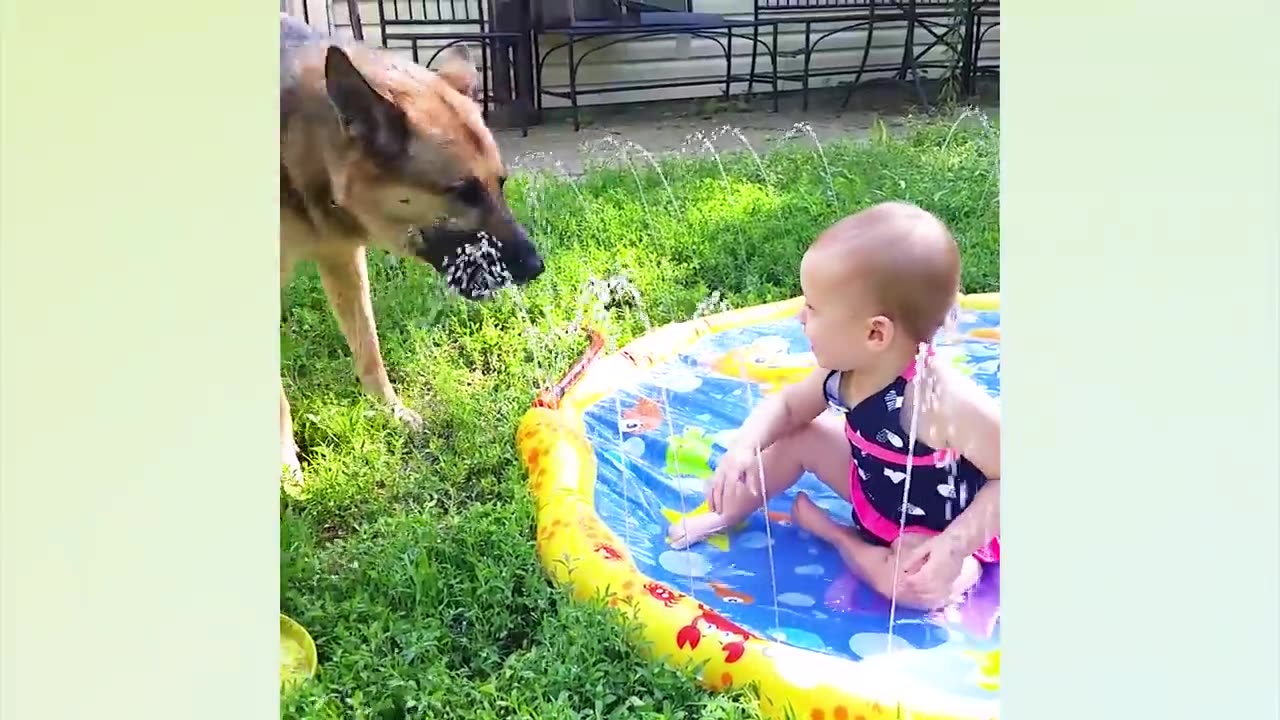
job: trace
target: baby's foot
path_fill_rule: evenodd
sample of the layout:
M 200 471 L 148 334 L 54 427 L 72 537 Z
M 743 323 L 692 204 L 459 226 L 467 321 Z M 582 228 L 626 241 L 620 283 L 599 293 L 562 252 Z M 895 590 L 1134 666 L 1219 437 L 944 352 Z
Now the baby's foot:
M 796 496 L 791 513 L 794 520 L 798 527 L 821 539 L 831 542 L 832 537 L 840 532 L 840 526 L 824 509 L 818 506 L 803 492 L 799 492 Z
M 724 519 L 719 513 L 709 512 L 684 518 L 672 524 L 668 531 L 667 542 L 673 549 L 682 550 L 718 532 L 724 531 L 727 525 Z

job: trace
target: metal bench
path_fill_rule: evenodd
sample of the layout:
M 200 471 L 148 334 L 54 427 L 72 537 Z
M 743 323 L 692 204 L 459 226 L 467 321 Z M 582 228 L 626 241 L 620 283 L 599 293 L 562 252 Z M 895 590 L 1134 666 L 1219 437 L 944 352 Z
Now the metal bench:
M 516 28 L 509 30 L 495 30 L 490 0 L 377 0 L 378 22 L 384 47 L 408 48 L 414 62 L 429 66 L 447 48 L 462 44 L 479 46 L 479 70 L 481 81 L 480 101 L 485 118 L 489 118 L 491 110 L 511 101 L 511 89 L 523 85 L 519 71 L 529 50 L 528 19 L 516 19 Z M 528 112 L 522 108 L 515 108 L 523 135 L 528 135 Z M 528 7 L 523 3 L 518 3 L 519 8 Z
M 812 69 L 812 60 L 821 43 L 838 34 L 851 31 L 866 30 L 860 63 L 853 69 L 854 79 L 848 86 L 844 103 L 848 103 L 853 90 L 863 82 L 863 76 L 870 72 L 894 70 L 894 80 L 905 81 L 909 77 L 922 104 L 928 107 L 929 103 L 920 80 L 920 69 L 938 67 L 949 71 L 955 69 L 950 63 L 928 62 L 921 60 L 939 45 L 947 46 L 956 57 L 956 65 L 964 66 L 972 55 L 964 40 L 973 0 L 754 0 L 754 18 L 763 24 L 770 20 L 773 34 L 772 47 L 777 48 L 779 26 L 799 24 L 804 26 L 804 40 L 800 49 L 787 54 L 803 58 L 802 70 L 783 73 L 773 72 L 774 78 L 757 73 L 754 55 L 749 73 L 748 92 L 756 80 L 799 82 L 802 88 L 802 108 L 808 110 L 810 81 L 814 77 L 848 75 L 850 68 Z M 905 35 L 901 60 L 892 64 L 867 65 L 876 29 L 888 23 L 905 24 Z M 917 31 L 922 31 L 930 38 L 923 50 L 917 51 Z M 815 37 L 814 25 L 835 25 Z
M 969 6 L 966 16 L 965 36 L 963 45 L 965 50 L 964 87 L 965 91 L 971 94 L 976 91 L 976 79 L 978 75 L 986 74 L 999 75 L 999 63 L 984 64 L 980 57 L 980 52 L 989 32 L 1000 27 L 1000 0 L 968 0 Z
M 688 87 L 711 84 L 721 80 L 689 79 L 656 80 L 583 89 L 578 86 L 579 72 L 584 61 L 595 53 L 621 43 L 649 38 L 683 36 L 707 39 L 717 44 L 725 57 L 724 98 L 729 98 L 733 83 L 748 81 L 750 76 L 733 73 L 733 43 L 735 39 L 752 42 L 752 69 L 754 74 L 759 50 L 764 49 L 772 68 L 776 69 L 776 50 L 759 37 L 759 27 L 774 22 L 768 19 L 731 19 L 719 14 L 693 12 L 692 0 L 684 0 L 683 10 L 662 9 L 645 3 L 623 0 L 604 0 L 597 5 L 598 11 L 585 17 L 576 11 L 573 0 L 554 2 L 534 0 L 533 35 L 538 108 L 541 112 L 543 95 L 557 97 L 569 101 L 575 131 L 580 129 L 580 97 L 584 95 Z M 563 91 L 547 90 L 542 81 L 546 61 L 555 52 L 562 49 L 567 53 L 568 88 Z M 544 51 L 540 47 L 541 36 L 558 36 L 563 40 Z M 596 39 L 605 40 L 582 50 L 583 42 Z M 774 107 L 777 107 L 777 81 L 773 78 Z

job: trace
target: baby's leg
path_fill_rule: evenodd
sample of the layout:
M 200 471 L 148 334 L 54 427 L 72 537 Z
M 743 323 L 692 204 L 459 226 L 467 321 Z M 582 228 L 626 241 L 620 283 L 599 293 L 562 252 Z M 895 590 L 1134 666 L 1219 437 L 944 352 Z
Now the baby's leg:
M 824 509 L 818 506 L 802 492 L 797 497 L 791 512 L 797 526 L 833 546 L 849 569 L 878 592 L 886 595 L 891 592 L 894 578 L 892 566 L 893 556 L 889 547 L 874 545 L 862 539 L 853 528 L 842 525 L 834 520 Z
M 797 497 L 793 510 L 793 516 L 800 527 L 832 545 L 837 551 L 848 568 L 882 596 L 893 599 L 903 607 L 921 610 L 935 610 L 939 604 L 918 598 L 901 585 L 908 569 L 896 561 L 925 539 L 924 535 L 909 532 L 887 547 L 871 544 L 860 537 L 855 530 L 838 523 L 802 493 Z M 976 558 L 967 557 L 947 599 L 940 604 L 944 606 L 958 599 L 979 581 L 982 571 Z
M 682 548 L 695 543 L 708 536 L 740 523 L 753 512 L 764 507 L 766 502 L 793 485 L 805 471 L 811 472 L 847 501 L 849 496 L 850 450 L 844 434 L 842 417 L 823 414 L 804 427 L 780 439 L 762 453 L 747 474 L 745 483 L 730 483 L 725 489 L 719 512 L 710 512 L 684 519 L 671 527 L 668 540 L 673 547 Z

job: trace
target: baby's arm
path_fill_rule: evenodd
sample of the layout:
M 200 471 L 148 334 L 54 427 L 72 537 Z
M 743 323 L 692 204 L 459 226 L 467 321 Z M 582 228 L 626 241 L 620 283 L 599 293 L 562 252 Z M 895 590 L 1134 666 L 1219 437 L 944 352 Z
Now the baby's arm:
M 681 549 L 727 527 L 732 519 L 726 517 L 726 508 L 741 508 L 745 498 L 750 497 L 752 506 L 764 502 L 757 499 L 763 483 L 759 467 L 763 462 L 762 454 L 779 439 L 812 421 L 826 408 L 823 386 L 827 372 L 819 368 L 802 380 L 784 388 L 758 405 L 739 429 L 725 454 L 720 460 L 707 490 L 708 512 L 684 518 L 671 525 L 667 540 L 675 549 Z M 730 510 L 736 518 L 738 511 Z
M 1000 438 L 1001 421 L 999 405 L 971 379 L 954 368 L 944 367 L 940 369 L 940 418 L 943 422 L 947 446 L 956 450 L 982 472 L 989 480 L 975 495 L 972 503 L 963 510 L 943 533 L 961 556 L 968 556 L 978 551 L 999 534 L 1000 486 Z
M 819 368 L 798 382 L 784 387 L 777 393 L 765 398 L 746 419 L 733 440 L 730 450 L 753 454 L 758 450 L 766 450 L 778 439 L 811 422 L 827 408 L 824 392 L 825 379 L 829 371 Z

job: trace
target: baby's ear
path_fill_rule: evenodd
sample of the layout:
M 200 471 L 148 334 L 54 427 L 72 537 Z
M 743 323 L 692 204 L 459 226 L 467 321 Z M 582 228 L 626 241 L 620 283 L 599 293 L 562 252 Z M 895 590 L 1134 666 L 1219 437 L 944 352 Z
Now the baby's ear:
M 866 324 L 867 340 L 879 344 L 887 344 L 892 342 L 896 329 L 892 321 L 888 318 L 884 316 L 876 316 L 869 319 Z
M 480 79 L 473 58 L 465 45 L 460 44 L 452 46 L 441 53 L 439 66 L 436 71 L 439 76 L 463 95 L 475 99 Z

